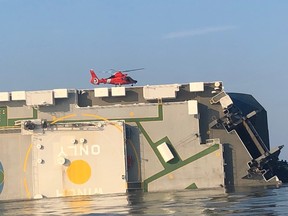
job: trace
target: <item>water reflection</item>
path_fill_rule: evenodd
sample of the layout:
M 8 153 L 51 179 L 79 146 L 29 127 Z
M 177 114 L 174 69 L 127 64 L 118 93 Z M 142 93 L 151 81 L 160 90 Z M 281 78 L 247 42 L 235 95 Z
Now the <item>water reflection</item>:
M 269 215 L 273 216 L 280 215 L 286 215 L 288 203 L 288 187 L 283 186 L 279 189 L 275 188 L 251 188 L 225 193 L 223 189 L 219 190 L 191 190 L 170 192 L 148 193 L 144 193 L 140 191 L 131 192 L 126 194 L 108 195 L 86 196 L 47 199 L 12 202 L 0 202 L 0 216 L 17 215 L 82 215 L 86 216 L 95 215 Z

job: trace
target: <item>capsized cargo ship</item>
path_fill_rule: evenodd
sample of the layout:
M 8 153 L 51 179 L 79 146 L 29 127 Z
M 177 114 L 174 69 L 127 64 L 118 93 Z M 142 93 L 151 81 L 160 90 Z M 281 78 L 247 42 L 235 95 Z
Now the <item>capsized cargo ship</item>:
M 278 158 L 283 145 L 270 149 L 266 111 L 251 95 L 238 93 L 226 93 L 222 82 L 193 82 L 186 84 L 150 85 L 139 87 L 104 87 L 92 89 L 60 89 L 33 91 L 0 92 L 0 200 L 32 199 L 36 198 L 117 193 L 124 193 L 130 190 L 161 191 L 208 188 L 243 187 L 257 185 L 274 185 L 280 182 L 287 182 L 287 164 Z

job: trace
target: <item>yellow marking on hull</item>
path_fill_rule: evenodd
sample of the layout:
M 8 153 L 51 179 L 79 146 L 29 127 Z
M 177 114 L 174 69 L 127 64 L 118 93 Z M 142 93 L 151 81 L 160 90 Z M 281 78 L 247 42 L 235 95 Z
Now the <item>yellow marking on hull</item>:
M 169 181 L 170 180 L 173 180 L 174 178 L 174 176 L 171 172 L 168 176 Z
M 134 145 L 131 140 L 127 140 L 128 142 L 131 146 L 135 155 L 137 163 L 138 169 L 138 180 L 140 180 L 140 161 L 136 150 Z
M 68 118 L 74 117 L 77 115 L 75 114 L 71 114 L 69 115 L 57 118 L 53 121 L 52 120 L 51 124 L 55 124 L 56 122 L 61 121 Z M 52 117 L 55 118 L 55 116 Z
M 69 180 L 75 184 L 83 184 L 87 182 L 90 179 L 91 175 L 91 168 L 89 164 L 86 161 L 82 160 L 74 160 L 67 169 L 67 173 Z
M 23 182 L 24 180 L 24 186 L 27 196 L 28 199 L 32 198 L 31 197 L 30 191 L 29 191 L 26 178 L 25 176 Z
M 33 146 L 32 143 L 31 143 L 26 153 L 24 161 L 23 170 L 25 174 L 27 169 L 27 164 L 28 158 L 30 154 L 32 147 Z M 27 183 L 26 177 L 24 177 L 24 187 L 26 192 L 27 198 L 29 198 L 30 200 L 31 196 L 30 191 L 29 191 Z
M 76 178 L 72 177 L 72 183 L 74 180 L 74 183 L 78 184 L 82 184 L 86 182 L 90 177 L 91 173 L 90 167 L 88 164 L 89 168 L 84 169 L 86 174 L 85 177 L 80 178 Z M 27 164 L 30 153 L 33 146 L 32 143 L 31 143 L 26 153 L 24 161 L 23 170 L 25 174 L 27 169 Z M 57 118 L 54 116 L 52 116 L 53 122 L 52 120 L 51 124 L 55 124 L 55 123 L 66 119 L 71 118 L 76 116 L 76 114 L 71 114 L 66 116 L 65 116 L 58 118 Z M 31 194 L 29 190 L 26 177 L 24 177 L 23 182 L 27 197 L 28 198 L 30 199 L 31 198 Z M 82 116 L 88 116 L 92 117 L 109 122 L 110 122 L 109 119 L 97 115 L 91 114 L 82 114 Z M 138 177 L 140 180 L 140 168 L 139 170 L 140 165 L 139 160 L 135 147 L 131 144 L 137 160 L 138 166 Z M 122 132 L 122 128 L 117 124 L 113 124 L 114 126 Z M 70 175 L 70 179 L 71 181 L 71 177 Z
M 26 153 L 26 154 L 23 167 L 23 171 L 26 172 L 27 166 L 27 164 L 28 158 L 32 148 L 32 143 L 31 143 Z
M 109 122 L 115 126 L 116 128 L 122 132 L 122 128 L 116 123 L 112 123 L 109 119 L 105 118 L 104 117 L 93 114 L 82 114 L 82 116 L 89 117 L 94 117 L 94 118 Z

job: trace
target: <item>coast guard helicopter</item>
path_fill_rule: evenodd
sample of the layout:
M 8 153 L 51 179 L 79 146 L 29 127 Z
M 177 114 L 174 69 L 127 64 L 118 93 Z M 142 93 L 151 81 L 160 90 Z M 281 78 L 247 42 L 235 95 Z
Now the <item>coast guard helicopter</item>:
M 120 71 L 111 70 L 109 71 L 114 72 L 114 74 L 107 78 L 98 78 L 98 77 L 92 68 L 90 71 L 91 76 L 90 83 L 95 84 L 93 85 L 106 84 L 112 84 L 118 86 L 131 84 L 132 86 L 138 82 L 129 76 L 128 76 L 127 72 L 135 71 L 139 70 L 143 70 L 145 68 L 140 68 L 136 69 Z

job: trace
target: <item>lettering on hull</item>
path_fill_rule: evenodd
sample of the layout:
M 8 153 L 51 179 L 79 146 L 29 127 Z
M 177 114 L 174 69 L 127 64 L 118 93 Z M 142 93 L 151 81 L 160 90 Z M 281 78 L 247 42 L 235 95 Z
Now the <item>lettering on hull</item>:
M 57 189 L 56 192 L 56 197 L 71 196 L 89 195 L 102 194 L 103 194 L 103 192 L 102 188 L 86 188 L 76 189 L 70 188 L 72 189 L 67 189 L 61 190 Z

